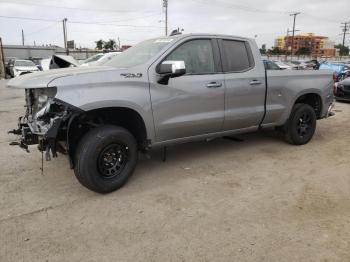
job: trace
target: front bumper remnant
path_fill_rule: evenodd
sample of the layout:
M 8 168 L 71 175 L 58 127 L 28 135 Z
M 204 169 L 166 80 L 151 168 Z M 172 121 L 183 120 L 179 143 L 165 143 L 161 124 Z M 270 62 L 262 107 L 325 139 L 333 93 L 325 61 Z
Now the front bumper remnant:
M 19 141 L 14 141 L 9 144 L 12 145 L 18 145 L 22 148 L 29 152 L 28 146 L 30 145 L 34 145 L 39 143 L 39 140 L 38 135 L 32 133 L 30 128 L 27 122 L 23 120 L 23 116 L 18 119 L 18 128 L 12 130 L 8 132 L 9 134 L 12 133 L 12 134 L 20 136 L 20 137 Z
M 18 123 L 18 129 L 15 129 L 8 132 L 19 136 L 19 140 L 10 143 L 10 145 L 17 145 L 24 149 L 25 151 L 29 152 L 28 146 L 33 145 L 38 145 L 38 149 L 41 151 L 46 151 L 46 159 L 47 161 L 51 160 L 51 153 L 53 157 L 57 157 L 56 140 L 60 126 L 62 122 L 62 118 L 56 118 L 53 123 L 49 128 L 47 132 L 43 135 L 33 133 L 33 128 L 31 125 L 34 123 L 29 123 L 20 116 Z
M 9 145 L 17 145 L 29 152 L 28 146 L 33 145 L 37 145 L 40 152 L 46 152 L 46 159 L 47 161 L 51 160 L 51 157 L 57 157 L 57 151 L 65 153 L 64 148 L 58 145 L 58 141 L 66 140 L 67 135 L 65 125 L 68 121 L 67 120 L 72 116 L 73 112 L 77 111 L 76 109 L 61 101 L 57 100 L 52 102 L 51 110 L 42 114 L 37 114 L 36 119 L 27 115 L 18 119 L 18 128 L 8 132 L 19 136 L 18 141 L 12 142 Z

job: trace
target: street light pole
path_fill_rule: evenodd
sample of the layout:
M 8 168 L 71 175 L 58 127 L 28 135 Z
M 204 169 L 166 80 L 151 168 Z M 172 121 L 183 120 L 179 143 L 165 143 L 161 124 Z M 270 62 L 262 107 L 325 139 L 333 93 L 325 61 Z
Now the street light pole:
M 63 29 L 64 43 L 64 47 L 66 51 L 67 56 L 69 53 L 69 51 L 67 47 L 67 32 L 66 23 L 68 19 L 66 18 L 65 18 L 62 20 L 63 24 Z
M 22 28 L 22 46 L 24 46 L 24 41 L 25 43 L 24 36 L 24 32 Z
M 163 0 L 163 6 L 165 9 L 165 36 L 169 35 L 168 34 L 168 0 Z

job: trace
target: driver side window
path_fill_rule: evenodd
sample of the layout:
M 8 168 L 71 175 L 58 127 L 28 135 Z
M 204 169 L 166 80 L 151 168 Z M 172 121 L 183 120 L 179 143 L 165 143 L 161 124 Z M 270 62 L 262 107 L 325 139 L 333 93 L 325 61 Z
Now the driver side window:
M 187 74 L 209 74 L 215 72 L 215 68 L 213 52 L 211 42 L 211 40 L 207 39 L 200 39 L 196 40 L 193 40 L 186 42 L 180 46 L 175 49 L 165 60 L 181 61 L 185 61 L 186 71 Z

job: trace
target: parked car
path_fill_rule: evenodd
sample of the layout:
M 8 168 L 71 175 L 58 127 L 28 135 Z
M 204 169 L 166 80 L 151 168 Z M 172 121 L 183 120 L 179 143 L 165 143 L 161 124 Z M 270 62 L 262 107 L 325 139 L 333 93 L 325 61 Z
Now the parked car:
M 43 60 L 42 58 L 34 57 L 30 57 L 29 60 L 30 60 L 37 66 L 40 71 L 43 71 L 42 64 L 41 66 L 41 61 Z
M 336 80 L 337 82 L 341 81 L 350 76 L 350 66 L 343 63 L 337 62 L 331 62 L 325 61 L 321 63 L 319 67 L 320 70 L 324 69 L 333 70 L 336 76 Z
M 7 57 L 5 60 L 5 78 L 8 79 L 13 78 L 15 76 L 14 71 L 14 63 L 17 58 L 11 57 Z
M 274 61 L 281 70 L 290 69 L 292 69 L 292 66 L 287 64 L 288 63 L 286 63 L 279 61 Z
M 335 96 L 336 100 L 341 101 L 349 101 L 350 103 L 350 78 L 347 78 L 341 81 L 336 84 Z
M 266 70 L 281 70 L 281 69 L 275 62 L 268 60 L 263 60 L 264 65 Z
M 28 60 L 15 60 L 13 69 L 14 75 L 14 77 L 20 76 L 26 74 L 40 71 L 39 69 L 32 61 Z
M 305 62 L 307 69 L 312 69 L 316 70 L 320 68 L 319 67 L 320 64 L 317 59 L 313 59 Z
M 101 53 L 97 53 L 99 54 L 96 54 L 90 57 L 83 61 L 82 61 L 80 65 L 86 64 L 84 65 L 86 66 L 90 64 L 88 63 L 92 63 L 98 61 L 98 59 L 99 59 L 105 54 Z
M 37 143 L 39 150 L 45 152 L 47 160 L 57 156 L 57 152 L 68 155 L 72 167 L 79 182 L 86 187 L 96 192 L 107 193 L 115 190 L 125 184 L 135 169 L 138 159 L 138 151 L 147 152 L 150 148 L 165 147 L 174 144 L 244 133 L 274 127 L 280 130 L 288 142 L 295 145 L 303 145 L 310 141 L 316 129 L 316 120 L 328 117 L 333 105 L 333 74 L 331 70 L 310 71 L 274 70 L 265 70 L 259 50 L 253 39 L 225 35 L 191 34 L 152 39 L 143 42 L 127 50 L 100 67 L 82 67 L 45 71 L 32 76 L 28 75 L 8 81 L 7 87 L 24 89 L 26 97 L 26 116 L 19 119 L 19 127 L 11 132 L 20 135 L 19 145 L 24 148 Z
M 91 66 L 102 65 L 106 63 L 110 60 L 115 56 L 121 53 L 122 52 L 108 52 L 110 53 L 98 54 L 97 54 L 85 60 L 81 65 L 82 66 Z
M 292 69 L 297 70 L 302 70 L 307 69 L 307 66 L 305 62 L 299 61 L 289 61 L 290 62 L 288 62 L 290 66 L 291 64 Z
M 50 61 L 49 69 L 65 68 L 74 67 L 78 67 L 79 65 L 79 64 L 72 56 L 66 55 L 60 55 L 57 54 L 53 55 Z
M 42 69 L 42 71 L 50 70 L 50 65 L 52 58 L 45 58 L 40 61 L 40 65 Z

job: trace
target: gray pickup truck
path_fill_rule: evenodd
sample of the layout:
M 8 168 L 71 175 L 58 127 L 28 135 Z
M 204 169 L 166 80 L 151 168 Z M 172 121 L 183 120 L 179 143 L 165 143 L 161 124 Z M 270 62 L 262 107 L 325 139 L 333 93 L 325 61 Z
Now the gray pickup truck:
M 102 67 L 60 69 L 24 75 L 8 82 L 8 88 L 21 88 L 25 90 L 26 112 L 19 120 L 19 127 L 10 132 L 21 136 L 19 146 L 28 149 L 28 145 L 37 144 L 40 151 L 45 152 L 47 160 L 57 156 L 57 152 L 68 155 L 71 167 L 81 184 L 96 192 L 107 193 L 116 190 L 126 182 L 136 167 L 139 151 L 144 152 L 151 148 L 167 146 L 173 144 L 226 136 L 274 127 L 282 131 L 287 141 L 292 144 L 301 145 L 310 141 L 316 128 L 316 120 L 327 117 L 333 105 L 333 76 L 331 71 L 302 71 L 282 70 L 266 71 L 254 40 L 235 36 L 199 34 L 190 34 L 147 40 L 129 49 L 113 59 Z

